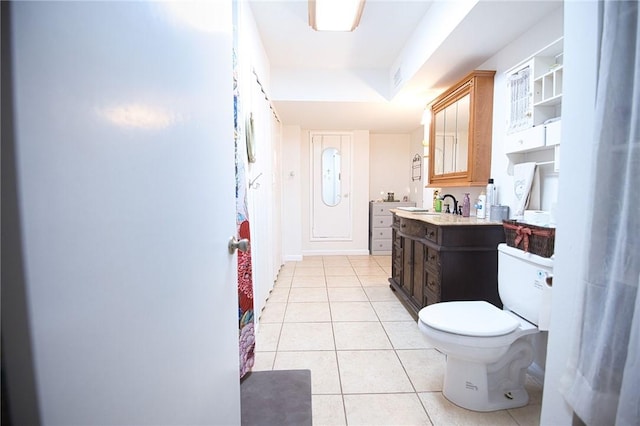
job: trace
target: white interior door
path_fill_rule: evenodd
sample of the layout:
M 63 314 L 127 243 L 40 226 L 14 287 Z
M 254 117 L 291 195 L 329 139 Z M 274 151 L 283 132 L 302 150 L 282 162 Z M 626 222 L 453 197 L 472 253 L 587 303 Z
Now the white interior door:
M 352 134 L 328 133 L 311 133 L 312 173 L 311 180 L 312 184 L 311 197 L 312 202 L 311 215 L 311 240 L 320 241 L 328 241 L 351 240 L 352 236 L 351 187 L 351 160 Z
M 11 32 L 17 178 L 26 281 L 38 401 L 42 424 L 91 425 L 240 424 L 236 258 L 227 249 L 228 239 L 235 234 L 231 1 L 206 3 L 170 2 L 12 2 L 11 7 Z

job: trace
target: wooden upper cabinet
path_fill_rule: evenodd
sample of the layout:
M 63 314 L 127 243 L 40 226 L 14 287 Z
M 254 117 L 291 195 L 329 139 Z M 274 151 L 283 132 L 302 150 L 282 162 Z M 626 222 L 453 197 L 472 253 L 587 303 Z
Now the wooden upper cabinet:
M 437 187 L 458 186 L 485 186 L 490 175 L 491 163 L 493 97 L 493 84 L 495 71 L 485 71 L 475 70 L 437 98 L 432 104 L 429 151 L 429 186 Z

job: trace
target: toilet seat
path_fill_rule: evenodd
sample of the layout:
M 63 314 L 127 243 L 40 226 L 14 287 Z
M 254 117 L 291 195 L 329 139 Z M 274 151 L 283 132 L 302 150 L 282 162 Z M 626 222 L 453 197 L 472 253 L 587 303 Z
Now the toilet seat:
M 443 302 L 427 306 L 419 311 L 419 319 L 428 326 L 440 331 L 466 336 L 477 337 L 488 337 L 506 335 L 517 329 L 522 324 L 515 317 L 485 301 L 457 301 L 455 302 Z

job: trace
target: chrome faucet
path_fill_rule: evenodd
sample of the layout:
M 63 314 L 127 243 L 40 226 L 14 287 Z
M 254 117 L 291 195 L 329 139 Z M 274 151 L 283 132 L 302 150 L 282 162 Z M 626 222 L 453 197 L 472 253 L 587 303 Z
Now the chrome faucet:
M 442 197 L 443 202 L 445 198 L 450 197 L 453 201 L 453 214 L 458 214 L 458 202 L 454 196 L 450 194 L 446 194 L 443 196 Z

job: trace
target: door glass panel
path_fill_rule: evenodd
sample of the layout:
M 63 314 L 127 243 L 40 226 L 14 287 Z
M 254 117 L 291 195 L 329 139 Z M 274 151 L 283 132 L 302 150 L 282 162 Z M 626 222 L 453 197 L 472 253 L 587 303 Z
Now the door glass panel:
M 443 110 L 436 113 L 434 121 L 435 125 L 435 136 L 434 163 L 434 172 L 437 176 L 444 172 L 444 145 L 445 147 L 444 138 L 445 116 L 445 111 Z
M 445 122 L 444 131 L 445 135 L 444 142 L 444 173 L 451 173 L 455 171 L 456 167 L 455 161 L 456 159 L 457 132 L 457 103 L 453 103 L 444 110 L 445 116 Z
M 322 201 L 328 206 L 332 207 L 338 205 L 340 201 L 341 183 L 340 179 L 341 175 L 340 153 L 337 148 L 325 148 L 322 153 Z
M 507 132 L 510 133 L 524 129 L 532 126 L 533 122 L 531 111 L 531 70 L 529 65 L 526 66 L 508 77 L 509 110 Z
M 456 102 L 457 108 L 456 142 L 455 157 L 455 166 L 453 171 L 458 172 L 463 172 L 467 171 L 468 167 L 469 132 L 470 114 L 470 95 L 469 93 Z
M 436 113 L 434 120 L 435 127 L 434 174 L 438 175 L 463 172 L 467 172 L 468 164 L 469 139 L 470 94 L 466 94 L 462 98 Z

